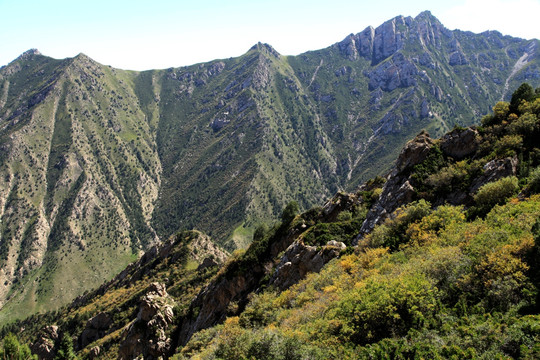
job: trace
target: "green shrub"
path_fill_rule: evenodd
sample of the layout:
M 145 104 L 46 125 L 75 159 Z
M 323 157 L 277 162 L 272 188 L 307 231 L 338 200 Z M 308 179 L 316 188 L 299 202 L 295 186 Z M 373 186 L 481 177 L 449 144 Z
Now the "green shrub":
M 283 224 L 289 224 L 295 217 L 298 214 L 299 210 L 299 206 L 297 202 L 296 201 L 292 201 L 287 204 L 288 205 L 284 208 L 281 219 Z
M 387 277 L 377 277 L 370 280 L 362 287 L 347 294 L 337 307 L 337 317 L 344 321 L 341 331 L 341 336 L 347 341 L 362 345 L 376 342 L 388 337 L 405 335 L 410 329 L 422 327 L 437 307 L 437 302 L 435 290 L 427 279 L 419 274 L 393 277 L 391 279 Z
M 493 182 L 488 183 L 482 186 L 474 196 L 474 200 L 479 208 L 489 211 L 493 207 L 499 204 L 503 204 L 508 198 L 517 193 L 519 189 L 519 180 L 514 175 L 509 177 L 506 177 Z
M 518 151 L 522 148 L 523 144 L 523 139 L 521 135 L 506 135 L 497 141 L 494 146 L 494 150 L 497 157 L 506 157 L 514 155 Z
M 15 335 L 10 332 L 3 340 L 3 350 L 0 346 L 0 358 L 3 359 L 23 360 L 32 359 L 38 359 L 37 355 L 32 355 L 28 345 L 19 343 L 19 341 Z
M 540 193 L 540 167 L 536 167 L 538 168 L 533 169 L 528 177 L 527 190 L 532 193 Z
M 367 239 L 368 243 L 371 247 L 379 247 L 381 246 L 388 247 L 392 250 L 396 250 L 401 244 L 406 243 L 409 239 L 406 233 L 406 231 L 409 225 L 420 220 L 431 212 L 431 204 L 422 199 L 421 200 L 413 202 L 403 207 L 397 209 L 391 218 L 387 219 L 383 224 L 375 228 L 372 233 L 368 235 Z
M 511 100 L 509 106 L 509 111 L 513 113 L 518 113 L 519 106 L 523 100 L 528 101 L 534 99 L 535 95 L 534 89 L 527 83 L 522 83 L 519 87 L 512 95 Z

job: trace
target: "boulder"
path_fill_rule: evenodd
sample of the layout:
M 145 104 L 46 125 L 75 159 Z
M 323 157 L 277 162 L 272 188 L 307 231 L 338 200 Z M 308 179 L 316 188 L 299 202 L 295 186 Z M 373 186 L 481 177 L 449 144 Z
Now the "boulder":
M 36 355 L 41 359 L 50 360 L 54 359 L 56 352 L 55 345 L 59 338 L 58 327 L 54 325 L 43 327 L 43 329 L 40 332 L 36 341 L 32 344 L 31 349 L 32 353 Z
M 308 273 L 320 271 L 324 265 L 334 258 L 338 256 L 342 250 L 347 246 L 343 243 L 332 240 L 319 250 L 314 246 L 306 245 L 300 241 L 296 241 L 292 244 L 287 249 L 276 269 L 275 273 L 270 282 L 270 284 L 275 286 L 281 290 L 284 290 L 304 278 Z
M 110 316 L 104 312 L 100 312 L 95 316 L 88 320 L 84 329 L 81 335 L 80 340 L 81 347 L 85 347 L 89 344 L 101 338 L 106 335 L 107 331 L 112 324 L 112 320 Z
M 414 138 L 414 139 L 408 142 L 402 150 L 397 160 L 396 165 L 396 170 L 400 173 L 407 169 L 411 168 L 416 165 L 422 162 L 428 155 L 430 150 L 433 146 L 435 142 L 430 138 L 428 132 L 423 131 Z
M 500 159 L 495 159 L 487 163 L 483 167 L 483 174 L 475 179 L 472 184 L 469 190 L 472 195 L 477 192 L 479 188 L 489 182 L 495 181 L 504 177 L 516 175 L 517 171 L 518 160 L 517 156 Z
M 460 160 L 476 152 L 479 144 L 478 137 L 478 130 L 470 128 L 466 128 L 464 129 L 456 129 L 442 137 L 440 145 L 441 149 L 445 155 L 449 156 L 457 160 Z

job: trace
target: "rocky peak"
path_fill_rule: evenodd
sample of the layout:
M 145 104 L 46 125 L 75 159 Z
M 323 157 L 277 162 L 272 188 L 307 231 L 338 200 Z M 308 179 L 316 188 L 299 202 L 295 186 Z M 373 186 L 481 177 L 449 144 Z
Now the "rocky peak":
M 276 58 L 279 59 L 281 56 L 272 46 L 266 43 L 264 43 L 258 42 L 258 43 L 251 47 L 249 51 L 258 51 L 262 53 L 271 55 Z
M 335 45 L 346 58 L 352 61 L 362 57 L 372 60 L 373 67 L 394 54 L 404 47 L 407 40 L 411 38 L 417 38 L 421 43 L 425 47 L 429 45 L 439 47 L 441 46 L 443 37 L 452 38 L 452 32 L 444 27 L 437 18 L 428 11 L 424 11 L 414 18 L 399 16 L 392 19 L 384 23 L 375 29 L 371 25 L 358 34 L 351 34 Z
M 26 60 L 30 58 L 35 55 L 42 55 L 37 48 L 33 48 L 26 51 L 17 58 L 19 59 Z
M 395 53 L 403 47 L 405 35 L 399 28 L 405 26 L 409 23 L 404 17 L 400 16 L 384 23 L 375 29 L 375 33 L 373 43 L 372 65 L 376 65 L 382 61 Z
M 424 11 L 417 16 L 414 20 L 415 26 L 415 31 L 412 33 L 417 35 L 423 46 L 432 45 L 438 48 L 442 45 L 442 40 L 443 36 L 447 37 L 451 37 L 452 33 L 441 24 L 439 20 L 428 11 Z

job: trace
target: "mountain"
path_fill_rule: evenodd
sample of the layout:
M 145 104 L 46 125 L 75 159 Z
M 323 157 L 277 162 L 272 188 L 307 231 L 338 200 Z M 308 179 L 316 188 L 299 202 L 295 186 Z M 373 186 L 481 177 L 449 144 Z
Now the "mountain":
M 435 137 L 454 127 L 472 124 L 498 100 L 510 98 L 511 90 L 526 80 L 534 86 L 540 85 L 538 40 L 523 40 L 492 32 L 477 34 L 446 29 L 436 18 L 426 11 L 413 18 L 399 16 L 374 29 L 370 27 L 327 48 L 295 56 L 282 56 L 267 44 L 257 44 L 242 56 L 185 67 L 139 72 L 119 70 L 98 63 L 82 54 L 70 59 L 55 60 L 30 50 L 0 70 L 0 221 L 0 319 L 11 319 L 59 306 L 110 278 L 150 247 L 180 230 L 200 229 L 229 250 L 249 244 L 257 224 L 273 220 L 290 200 L 295 200 L 306 210 L 341 190 L 354 191 L 366 180 L 389 170 L 405 142 L 424 128 Z
M 42 359 L 53 359 L 69 342 L 81 358 L 112 358 L 283 359 L 432 358 L 538 358 L 540 306 L 540 219 L 540 90 L 523 83 L 509 101 L 496 103 L 493 113 L 483 117 L 480 127 L 457 127 L 437 140 L 423 131 L 405 145 L 387 176 L 374 178 L 361 185 L 355 193 L 338 193 L 323 205 L 298 214 L 295 202 L 287 204 L 278 223 L 257 227 L 251 246 L 227 256 L 206 236 L 196 231 L 182 231 L 156 246 L 106 284 L 54 312 L 36 315 L 0 329 L 0 338 L 12 331 Z

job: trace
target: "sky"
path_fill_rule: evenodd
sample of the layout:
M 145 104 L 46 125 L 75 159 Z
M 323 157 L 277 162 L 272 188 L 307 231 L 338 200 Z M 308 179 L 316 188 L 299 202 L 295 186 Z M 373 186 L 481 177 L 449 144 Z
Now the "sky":
M 385 21 L 400 15 L 413 17 L 427 9 L 448 28 L 479 32 L 497 30 L 504 34 L 527 39 L 540 38 L 540 28 L 537 17 L 540 12 L 540 0 L 458 0 L 450 1 L 428 0 L 246 0 L 155 0 L 148 1 L 132 0 L 0 0 L 0 66 L 6 65 L 28 49 L 37 48 L 42 54 L 56 58 L 72 57 L 82 52 L 100 63 L 123 69 L 140 70 L 176 67 L 241 55 L 258 42 L 269 43 L 282 55 L 296 55 L 306 51 L 324 48 L 345 38 L 348 34 L 360 32 L 368 26 L 376 27 Z

